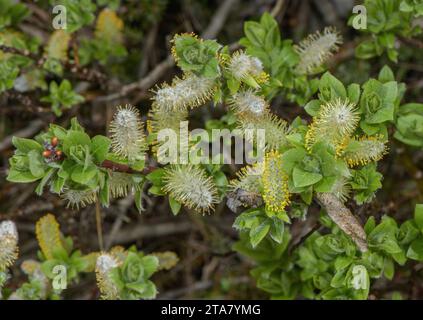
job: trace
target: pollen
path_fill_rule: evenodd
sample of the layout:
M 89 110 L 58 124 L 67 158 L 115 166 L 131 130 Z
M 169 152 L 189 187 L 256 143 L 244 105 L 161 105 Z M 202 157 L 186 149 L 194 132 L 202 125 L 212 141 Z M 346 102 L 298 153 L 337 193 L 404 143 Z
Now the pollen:
M 235 179 L 230 181 L 230 187 L 233 191 L 237 189 L 241 189 L 255 194 L 261 194 L 263 188 L 261 176 L 263 172 L 263 162 L 259 162 L 253 165 L 246 166 L 242 168 L 238 171 Z
M 57 247 L 61 247 L 62 245 L 61 240 L 60 227 L 55 217 L 51 214 L 47 214 L 38 220 L 36 224 L 36 237 L 42 252 L 46 259 L 53 259 L 53 249 Z
M 288 143 L 286 137 L 289 132 L 289 128 L 286 121 L 269 112 L 265 112 L 263 115 L 254 117 L 249 114 L 240 114 L 238 118 L 237 127 L 240 130 L 244 133 L 247 141 L 253 143 L 254 137 L 246 134 L 247 130 L 251 130 L 258 133 L 258 130 L 264 130 L 265 139 L 265 143 L 268 150 L 278 149 Z
M 383 137 L 379 135 L 373 136 L 364 136 L 359 138 L 355 138 L 351 139 L 343 144 L 344 148 L 342 149 L 338 148 L 337 153 L 339 155 L 347 162 L 350 167 L 353 167 L 361 165 L 365 165 L 371 162 L 375 162 L 380 160 L 387 152 L 387 147 Z
M 276 151 L 272 151 L 266 154 L 264 164 L 264 171 L 262 176 L 263 192 L 263 198 L 267 209 L 273 212 L 283 212 L 290 203 L 290 195 L 288 187 L 288 175 L 283 170 L 283 166 L 281 154 Z
M 306 134 L 306 147 L 309 151 L 316 141 L 325 141 L 332 145 L 336 145 L 346 138 L 347 138 L 356 130 L 360 117 L 354 103 L 352 103 L 345 99 L 336 99 L 321 106 L 321 108 L 317 116 L 313 118 L 313 121 L 309 128 L 308 132 Z

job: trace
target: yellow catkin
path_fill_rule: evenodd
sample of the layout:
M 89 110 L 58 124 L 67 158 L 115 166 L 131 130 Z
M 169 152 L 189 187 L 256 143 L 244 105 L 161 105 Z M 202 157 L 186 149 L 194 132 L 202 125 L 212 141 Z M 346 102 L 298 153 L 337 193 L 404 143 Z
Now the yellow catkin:
M 269 112 L 266 112 L 260 116 L 253 117 L 249 114 L 244 113 L 238 115 L 237 127 L 242 133 L 247 133 L 247 130 L 253 130 L 253 132 L 257 132 L 257 130 L 263 130 L 265 137 L 265 142 L 267 150 L 274 150 L 286 145 L 288 142 L 286 137 L 289 132 L 289 128 L 286 121 L 273 114 Z M 246 135 L 247 141 L 253 143 L 253 137 Z
M 375 162 L 380 160 L 387 152 L 387 147 L 383 137 L 379 135 L 373 136 L 363 136 L 359 138 L 355 138 L 347 139 L 340 144 L 337 149 L 337 156 L 343 158 L 347 163 L 351 167 L 359 166 L 362 165 L 363 166 L 371 162 Z
M 166 251 L 164 252 L 157 252 L 151 253 L 151 255 L 157 257 L 159 261 L 159 270 L 169 270 L 175 266 L 179 261 L 179 259 L 176 253 L 170 251 Z
M 283 170 L 283 166 L 281 154 L 277 151 L 271 151 L 265 155 L 264 170 L 262 177 L 263 191 L 263 198 L 267 209 L 273 212 L 283 212 L 290 203 L 290 194 L 288 188 L 288 176 Z
M 65 31 L 60 29 L 53 32 L 51 35 L 45 50 L 47 57 L 64 61 L 67 59 L 67 53 L 71 36 L 70 34 Z
M 55 217 L 51 214 L 47 214 L 38 220 L 36 224 L 36 235 L 39 245 L 44 256 L 48 259 L 53 259 L 53 250 L 58 247 L 62 247 L 62 243 L 60 237 L 60 227 Z
M 100 291 L 101 295 L 101 299 L 106 300 L 115 300 L 119 299 L 119 289 L 114 282 L 110 277 L 110 273 L 112 269 L 119 267 L 120 263 L 112 254 L 105 253 L 101 253 L 97 258 L 95 271 L 96 275 L 97 285 Z
M 114 43 L 122 43 L 123 39 L 122 32 L 124 25 L 123 21 L 119 18 L 115 12 L 109 9 L 105 8 L 100 13 L 97 20 L 95 31 L 95 38 L 100 39 Z
M 357 110 L 354 104 L 345 99 L 336 99 L 323 104 L 321 107 L 318 114 L 313 118 L 313 122 L 310 124 L 305 137 L 305 143 L 306 149 L 310 151 L 313 145 L 318 141 L 323 141 L 335 146 L 345 139 L 351 136 L 351 135 L 356 129 L 360 118 Z
M 262 186 L 261 175 L 263 172 L 263 162 L 258 162 L 256 164 L 244 167 L 239 170 L 236 175 L 236 179 L 231 180 L 229 187 L 233 191 L 240 189 L 256 194 L 260 194 L 262 190 Z

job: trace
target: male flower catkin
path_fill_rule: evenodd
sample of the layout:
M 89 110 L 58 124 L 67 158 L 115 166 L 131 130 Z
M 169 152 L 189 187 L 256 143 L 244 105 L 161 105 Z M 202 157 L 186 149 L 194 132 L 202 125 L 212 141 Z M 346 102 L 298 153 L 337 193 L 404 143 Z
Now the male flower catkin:
M 365 165 L 373 161 L 378 161 L 386 154 L 387 150 L 386 143 L 382 136 L 377 135 L 375 136 L 365 136 L 358 138 L 347 139 L 346 141 L 337 148 L 337 155 L 343 158 L 348 164 L 351 167 L 362 165 Z
M 251 90 L 244 90 L 246 91 L 241 91 L 232 96 L 229 101 L 229 105 L 234 112 L 240 115 L 244 115 L 246 117 L 250 116 L 255 117 L 262 115 L 269 111 L 269 106 L 266 100 L 261 96 L 257 95 Z
M 313 144 L 320 140 L 335 145 L 339 143 L 344 139 L 350 136 L 355 130 L 358 124 L 360 118 L 354 104 L 345 99 L 346 100 L 336 99 L 321 106 L 321 108 L 317 116 L 313 118 L 313 121 L 306 135 L 306 145 L 307 149 L 311 148 Z
M 282 212 L 285 210 L 286 206 L 290 204 L 290 194 L 288 188 L 288 176 L 283 170 L 283 166 L 281 154 L 275 150 L 270 152 L 265 155 L 264 170 L 262 177 L 263 191 L 263 198 L 267 209 L 273 212 Z
M 237 129 L 241 130 L 245 134 L 247 142 L 253 143 L 251 136 L 246 134 L 247 130 L 252 130 L 252 132 L 257 132 L 258 129 L 264 130 L 266 147 L 268 148 L 268 150 L 278 149 L 287 143 L 286 135 L 288 134 L 289 130 L 286 121 L 269 112 L 265 112 L 262 116 L 250 117 L 252 116 L 246 116 L 242 114 L 238 116 Z
M 237 189 L 241 189 L 251 193 L 257 194 L 261 194 L 263 188 L 262 183 L 261 175 L 263 172 L 263 162 L 259 162 L 253 165 L 244 167 L 239 170 L 236 175 L 236 179 L 230 181 L 230 187 L 233 191 Z
M 259 87 L 258 83 L 262 83 L 268 81 L 268 75 L 264 71 L 262 62 L 258 58 L 248 55 L 242 51 L 236 51 L 232 56 L 226 67 L 227 72 L 232 75 L 235 79 L 239 81 L 243 81 L 253 87 Z
M 47 214 L 38 220 L 36 224 L 36 236 L 40 247 L 43 254 L 46 259 L 53 259 L 53 251 L 57 248 L 63 248 L 63 245 L 61 239 L 60 227 L 55 217 L 51 214 Z
M 154 105 L 161 109 L 171 111 L 197 107 L 202 105 L 211 99 L 215 91 L 216 84 L 214 79 L 197 76 L 193 74 L 187 74 L 189 75 L 184 75 L 182 79 L 175 77 L 171 84 L 173 85 L 164 84 L 153 93 L 155 93 L 153 105 Z
M 157 105 L 153 105 L 149 113 L 149 118 L 150 118 L 147 122 L 147 129 L 150 134 L 157 134 L 161 130 L 166 129 L 170 129 L 177 133 L 179 132 L 180 128 L 180 123 L 188 118 L 188 109 L 177 109 L 170 112 L 167 109 L 158 107 Z
M 136 183 L 131 175 L 126 173 L 116 172 L 110 172 L 109 181 L 110 192 L 112 197 L 115 198 L 126 197 L 130 192 L 132 193 L 141 189 L 141 185 Z
M 18 235 L 17 231 L 16 226 L 12 221 L 7 220 L 0 223 L 0 272 L 11 266 L 16 260 L 18 256 Z
M 218 194 L 217 189 L 211 177 L 207 177 L 205 170 L 197 166 L 191 165 L 180 165 L 178 166 L 172 166 L 167 168 L 163 180 L 165 183 L 164 191 L 169 193 L 171 197 L 187 206 L 189 208 L 202 213 L 208 213 L 209 211 L 214 209 L 214 205 L 218 202 Z
M 110 132 L 113 152 L 123 157 L 127 158 L 129 162 L 131 162 L 144 159 L 144 152 L 146 148 L 145 143 L 145 138 L 143 130 L 143 124 L 140 118 L 139 111 L 131 105 L 127 105 L 124 107 L 119 107 L 110 125 Z
M 339 47 L 342 43 L 342 37 L 334 27 L 326 27 L 322 34 L 319 30 L 314 34 L 309 35 L 308 37 L 299 43 L 299 45 L 295 45 L 294 49 L 299 56 L 300 60 L 297 66 L 297 72 L 300 74 L 312 74 L 319 67 L 327 61 L 327 59 L 333 55 L 333 53 L 337 52 Z
M 88 205 L 95 203 L 97 198 L 97 189 L 93 190 L 87 189 L 89 190 L 80 190 L 68 189 L 64 189 L 63 193 L 59 196 L 64 200 L 67 201 L 67 207 L 70 208 L 79 210 L 80 207 L 84 208 Z
M 119 290 L 118 288 L 111 278 L 110 274 L 111 270 L 119 266 L 119 262 L 111 255 L 106 253 L 102 253 L 97 259 L 96 264 L 96 270 L 95 268 L 97 284 L 101 294 L 101 298 L 105 300 L 115 300 L 119 298 Z

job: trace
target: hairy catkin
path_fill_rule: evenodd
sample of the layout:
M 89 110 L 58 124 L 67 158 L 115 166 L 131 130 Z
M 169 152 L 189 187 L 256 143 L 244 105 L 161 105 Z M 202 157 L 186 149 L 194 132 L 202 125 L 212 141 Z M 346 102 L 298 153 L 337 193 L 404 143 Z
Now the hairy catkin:
M 127 159 L 131 162 L 138 160 L 143 160 L 145 156 L 144 153 L 146 149 L 146 145 L 144 133 L 144 125 L 140 118 L 139 111 L 131 105 L 127 105 L 124 107 L 119 107 L 110 125 L 110 133 L 112 149 L 114 153 Z
M 311 74 L 319 67 L 326 62 L 328 58 L 338 51 L 339 47 L 342 43 L 342 37 L 334 27 L 326 27 L 321 34 L 319 30 L 314 34 L 312 34 L 298 44 L 293 47 L 298 54 L 300 59 L 296 69 L 299 74 Z
M 169 193 L 171 197 L 182 203 L 188 207 L 202 213 L 207 213 L 214 209 L 214 205 L 218 202 L 218 194 L 217 189 L 211 177 L 207 177 L 205 170 L 197 166 L 191 165 L 179 165 L 177 166 L 172 166 L 166 169 L 166 173 L 162 179 L 165 183 L 164 190 Z

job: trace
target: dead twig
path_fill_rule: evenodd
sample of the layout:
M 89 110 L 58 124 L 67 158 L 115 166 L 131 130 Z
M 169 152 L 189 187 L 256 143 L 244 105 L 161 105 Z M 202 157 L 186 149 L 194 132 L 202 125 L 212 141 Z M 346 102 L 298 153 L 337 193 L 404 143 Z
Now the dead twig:
M 316 198 L 320 204 L 324 207 L 329 216 L 338 226 L 342 230 L 355 242 L 358 247 L 362 252 L 368 251 L 365 231 L 355 216 L 351 212 L 337 197 L 330 193 L 317 193 Z
M 29 123 L 28 126 L 21 130 L 17 131 L 11 135 L 8 136 L 3 139 L 0 143 L 0 152 L 5 150 L 11 147 L 12 145 L 12 140 L 14 136 L 26 138 L 31 137 L 40 131 L 40 130 L 44 125 L 44 121 L 40 120 L 41 119 L 36 119 Z

